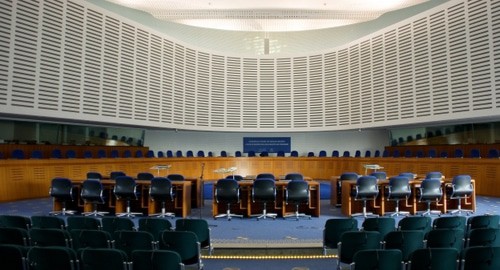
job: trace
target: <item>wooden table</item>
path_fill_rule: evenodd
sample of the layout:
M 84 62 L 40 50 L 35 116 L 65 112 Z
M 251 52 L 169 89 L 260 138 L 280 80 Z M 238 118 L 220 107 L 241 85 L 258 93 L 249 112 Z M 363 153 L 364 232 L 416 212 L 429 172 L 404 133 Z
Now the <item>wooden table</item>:
M 247 217 L 262 213 L 262 203 L 253 203 L 251 193 L 254 180 L 242 180 L 238 181 L 240 188 L 240 203 L 231 208 L 231 212 L 237 214 L 241 214 Z M 266 210 L 270 213 L 276 213 L 281 217 L 289 213 L 295 212 L 295 205 L 287 205 L 285 201 L 285 193 L 286 187 L 289 181 L 285 180 L 280 180 L 275 182 L 277 191 L 276 199 L 274 204 L 268 204 L 268 209 Z M 320 184 L 316 181 L 307 181 L 309 184 L 309 203 L 300 207 L 300 211 L 315 217 L 319 217 L 320 213 Z M 227 204 L 218 204 L 214 196 L 212 207 L 213 211 L 213 216 L 226 212 Z M 213 191 L 213 196 L 215 193 L 216 182 L 214 182 Z
M 349 216 L 353 214 L 362 212 L 362 201 L 356 201 L 350 195 L 356 184 L 356 180 L 344 180 L 342 183 L 342 187 L 341 210 L 344 215 Z M 379 184 L 379 194 L 375 201 L 369 201 L 367 210 L 378 214 L 383 215 L 387 212 L 395 210 L 395 201 L 387 201 L 386 192 L 386 188 L 389 182 L 388 180 L 383 180 L 378 182 Z M 417 190 L 419 189 L 421 181 L 419 179 L 410 181 L 412 193 L 406 203 L 401 200 L 399 207 L 401 211 L 407 211 L 411 214 L 415 214 L 419 211 L 426 210 L 427 204 L 418 202 Z M 443 213 L 445 213 L 450 209 L 455 209 L 457 205 L 457 200 L 449 199 L 446 190 L 446 185 L 450 184 L 452 180 L 450 179 L 442 180 L 443 196 L 438 204 L 433 203 L 431 204 L 432 210 L 439 210 Z M 476 210 L 476 195 L 474 191 L 472 196 L 462 200 L 462 208 L 465 209 Z M 337 185 L 338 177 L 332 183 L 332 187 Z M 472 180 L 473 188 L 475 192 L 475 181 Z

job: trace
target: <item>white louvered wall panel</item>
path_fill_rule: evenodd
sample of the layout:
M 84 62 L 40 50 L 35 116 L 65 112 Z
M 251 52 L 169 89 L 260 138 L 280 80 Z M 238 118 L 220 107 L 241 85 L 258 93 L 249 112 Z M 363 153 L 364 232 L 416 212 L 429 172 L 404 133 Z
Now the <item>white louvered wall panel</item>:
M 500 114 L 500 6 L 499 1 L 469 0 L 454 0 L 352 43 L 320 53 L 314 52 L 309 55 L 248 57 L 211 52 L 175 40 L 84 1 L 18 1 L 0 1 L 0 113 L 54 117 L 63 119 L 169 128 L 240 131 L 274 131 L 337 130 L 425 122 L 437 119 L 459 119 Z

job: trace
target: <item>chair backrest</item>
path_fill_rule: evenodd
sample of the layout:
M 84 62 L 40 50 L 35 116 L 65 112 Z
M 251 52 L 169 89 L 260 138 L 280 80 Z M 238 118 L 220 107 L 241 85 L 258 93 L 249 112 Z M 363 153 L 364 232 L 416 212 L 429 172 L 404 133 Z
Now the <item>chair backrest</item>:
M 78 251 L 79 249 L 94 248 L 113 248 L 113 240 L 112 236 L 109 232 L 102 230 L 75 229 L 70 232 L 72 240 L 74 250 Z
M 277 156 L 280 157 L 284 157 L 285 156 L 285 152 L 280 150 L 280 151 L 277 152 Z
M 51 270 L 55 269 L 60 270 L 72 270 L 78 268 L 78 262 L 77 255 L 73 249 L 65 247 L 32 247 L 27 254 L 27 259 L 28 263 L 32 268 L 30 269 L 37 270 Z
M 44 229 L 48 228 L 57 229 L 64 229 L 66 228 L 66 224 L 64 219 L 56 216 L 51 216 L 33 215 L 35 216 L 31 216 L 32 228 L 39 228 Z
M 459 261 L 459 253 L 456 249 L 452 248 L 424 248 L 415 250 L 410 256 L 409 270 L 435 269 L 444 270 L 454 270 L 458 269 Z
M 34 159 L 42 159 L 43 157 L 43 152 L 39 150 L 33 150 L 31 153 L 31 158 Z
M 156 200 L 173 200 L 173 190 L 171 181 L 167 178 L 161 177 L 154 177 L 151 181 L 149 192 L 151 199 Z
M 456 215 L 454 216 L 443 216 L 435 218 L 433 221 L 432 227 L 436 229 L 460 229 L 464 231 L 464 233 L 467 229 L 467 218 L 464 216 L 460 216 Z
M 155 156 L 155 154 L 153 150 L 148 150 L 146 153 L 146 157 L 149 158 L 154 158 Z
M 135 153 L 135 157 L 138 158 L 142 158 L 144 155 L 143 151 L 139 149 L 140 150 L 136 150 Z
M 481 158 L 480 150 L 478 149 L 471 149 L 471 158 Z
M 15 245 L 1 244 L 0 247 L 0 258 L 1 264 L 3 269 L 22 270 L 26 269 L 26 258 L 27 252 L 25 248 L 19 245 Z
M 256 178 L 258 179 L 254 181 L 252 188 L 252 201 L 257 202 L 267 202 L 274 201 L 276 197 L 276 189 L 275 180 L 271 178 Z
M 408 216 L 401 219 L 398 223 L 398 230 L 420 230 L 424 232 L 424 235 L 429 232 L 432 228 L 432 218 L 428 216 Z
M 200 243 L 200 248 L 211 248 L 211 241 L 210 230 L 209 225 L 207 221 L 203 219 L 189 219 L 184 218 L 180 219 L 177 219 L 175 225 L 175 231 L 190 231 L 196 234 L 197 238 Z
M 86 175 L 86 179 L 101 180 L 102 180 L 102 176 L 101 173 L 97 172 L 88 172 Z
M 332 153 L 332 157 L 339 157 L 340 155 L 338 150 L 333 150 Z
M 401 270 L 403 265 L 402 260 L 402 251 L 395 249 L 372 249 L 370 250 L 361 250 L 354 254 L 353 261 L 353 265 L 355 269 L 373 269 L 396 270 Z
M 0 227 L 15 227 L 23 229 L 27 229 L 31 228 L 31 220 L 29 217 L 18 215 L 0 215 Z
M 135 180 L 132 177 L 128 176 L 119 176 L 115 179 L 114 194 L 119 198 L 126 198 L 133 199 L 137 198 L 136 195 L 136 189 L 137 185 Z
M 166 156 L 170 158 L 171 157 L 173 157 L 173 153 L 172 150 L 167 150 L 166 152 Z
M 152 234 L 146 231 L 129 231 L 121 230 L 117 231 L 113 234 L 114 244 L 114 248 L 119 249 L 125 252 L 129 258 L 132 256 L 132 250 L 154 250 L 154 238 Z
M 106 231 L 113 235 L 115 231 L 125 230 L 130 231 L 136 230 L 135 229 L 135 224 L 131 219 L 124 217 L 120 217 L 104 216 L 106 217 L 102 217 L 101 221 L 102 225 L 102 230 Z
M 51 158 L 55 158 L 58 159 L 62 158 L 62 151 L 59 149 L 53 149 L 51 152 Z
M 500 246 L 500 228 L 478 228 L 474 229 L 471 229 L 469 232 L 467 245 L 470 247 L 471 246 Z
M 310 151 L 312 152 L 308 152 L 307 156 L 310 157 L 314 157 L 315 156 L 314 152 Z
M 370 173 L 370 175 L 375 177 L 379 180 L 385 180 L 387 179 L 387 175 L 386 172 L 382 171 L 378 171 Z
M 103 149 L 99 149 L 97 153 L 98 158 L 106 158 L 107 156 L 106 150 Z
M 381 150 L 376 150 L 374 153 L 374 157 L 380 157 L 381 156 L 380 151 Z
M 70 149 L 66 151 L 65 157 L 68 158 L 76 158 L 76 151 L 71 149 Z
M 325 150 L 321 150 L 318 155 L 320 157 L 326 157 L 327 156 L 327 152 Z
M 366 150 L 365 152 L 365 156 L 363 157 L 371 157 L 371 151 L 370 150 Z
M 443 174 L 441 172 L 437 171 L 432 171 L 427 173 L 425 178 L 428 179 L 441 179 L 443 178 Z
M 415 174 L 411 172 L 403 172 L 401 173 L 397 176 L 402 176 L 407 177 L 410 181 L 415 179 Z
M 177 150 L 176 153 L 176 157 L 183 157 L 183 154 L 181 150 Z
M 171 222 L 169 221 L 170 220 L 153 217 L 147 217 L 139 219 L 138 223 L 139 227 L 138 226 L 139 231 L 146 231 L 152 234 L 155 240 L 155 241 L 159 241 L 161 233 L 165 230 L 172 230 L 173 227 Z
M 339 179 L 342 180 L 356 180 L 360 177 L 359 176 L 357 173 L 353 172 L 345 172 L 341 174 Z
M 388 233 L 385 237 L 385 249 L 398 249 L 402 251 L 403 259 L 405 262 L 409 261 L 411 253 L 416 250 L 424 247 L 424 232 L 419 230 L 403 230 L 399 231 L 393 231 Z
M 200 245 L 197 238 L 196 234 L 190 231 L 164 231 L 162 234 L 159 247 L 160 250 L 168 250 L 177 252 L 180 256 L 182 261 L 185 265 L 191 265 L 196 264 L 201 265 Z
M 488 152 L 488 153 L 487 157 L 490 158 L 499 158 L 500 156 L 499 150 L 497 149 L 490 149 Z
M 360 150 L 356 150 L 355 153 L 354 157 L 361 157 L 361 151 Z
M 0 245 L 4 245 L 6 244 L 10 245 L 29 246 L 30 244 L 29 236 L 28 234 L 28 230 L 26 229 L 14 227 L 5 227 L 7 228 L 0 227 Z
M 454 157 L 457 158 L 462 158 L 464 157 L 463 150 L 458 148 L 456 149 L 455 149 L 454 153 Z
M 452 190 L 450 196 L 450 198 L 461 198 L 465 196 L 470 196 L 474 192 L 472 184 L 471 176 L 469 175 L 458 175 L 453 177 L 452 184 Z
M 370 218 L 366 218 L 363 222 L 361 226 L 361 230 L 368 231 L 378 231 L 380 234 L 381 239 L 384 239 L 387 234 L 388 233 L 392 231 L 396 230 L 396 222 L 394 218 L 390 217 L 372 217 Z
M 227 152 L 223 150 L 220 152 L 220 156 L 223 157 L 227 157 Z
M 146 172 L 141 172 L 137 174 L 137 180 L 150 180 L 154 178 L 155 177 L 152 173 Z
M 435 158 L 437 157 L 437 153 L 436 149 L 429 149 L 428 151 L 428 155 L 426 155 L 430 158 Z
M 378 190 L 378 179 L 373 176 L 361 176 L 356 180 L 356 184 L 355 199 L 373 199 L 377 196 L 378 196 L 379 191 Z
M 79 256 L 81 260 L 81 266 L 80 270 L 107 270 L 124 269 L 128 269 L 128 259 L 126 253 L 123 251 L 118 249 L 102 248 L 88 248 L 84 249 L 80 249 Z
M 160 158 L 164 158 L 165 156 L 164 152 L 160 150 L 161 151 L 157 151 L 157 157 Z
M 285 175 L 285 180 L 304 180 L 304 178 L 302 174 L 298 173 L 289 173 Z
M 217 201 L 217 202 L 226 203 L 234 203 L 239 201 L 239 185 L 237 181 L 233 179 L 221 179 L 217 181 L 215 188 L 215 197 Z
M 193 157 L 194 155 L 193 151 L 192 150 L 188 150 L 186 153 L 186 157 Z
M 25 157 L 24 151 L 20 149 L 16 149 L 14 150 L 13 150 L 11 154 L 11 158 L 16 159 L 24 159 Z
M 443 194 L 441 185 L 441 181 L 433 178 L 434 179 L 425 179 L 422 181 L 419 189 L 420 191 L 419 201 L 434 201 L 439 200 L 441 199 Z
M 241 157 L 242 155 L 241 151 L 236 151 L 235 153 L 235 157 Z
M 103 194 L 103 188 L 102 183 L 98 180 L 88 179 L 90 180 L 85 180 L 82 184 L 81 188 L 81 192 L 80 196 L 84 201 L 89 202 L 100 203 L 104 203 Z
M 349 231 L 358 231 L 358 220 L 353 218 L 331 218 L 326 220 L 325 225 L 323 231 L 323 248 L 329 248 L 336 249 L 343 233 Z
M 123 157 L 126 158 L 130 158 L 132 157 L 132 153 L 131 150 L 127 149 L 123 151 Z
M 171 174 L 167 175 L 167 178 L 172 181 L 181 181 L 185 180 L 184 176 L 180 174 Z
M 29 234 L 31 241 L 32 246 L 52 246 L 71 247 L 71 235 L 67 230 L 63 229 L 58 229 L 46 228 L 42 229 L 38 228 L 33 228 L 29 230 Z
M 348 151 L 344 151 L 342 157 L 350 157 L 350 152 Z
M 411 190 L 408 178 L 403 176 L 394 176 L 389 179 L 388 191 L 388 195 L 387 199 L 390 200 L 396 199 L 394 200 L 407 199 L 411 194 Z
M 485 214 L 487 215 L 482 215 L 472 216 L 467 219 L 467 226 L 468 230 L 470 230 L 478 228 L 499 228 L 500 219 L 500 215 L 491 215 Z
M 256 156 L 255 151 L 249 151 L 248 153 L 248 157 L 255 157 Z
M 500 247 L 480 246 L 475 247 L 469 247 L 464 250 L 463 263 L 462 270 L 493 270 L 500 269 Z
M 303 180 L 291 180 L 287 185 L 285 194 L 286 198 L 285 199 L 286 203 L 299 203 L 308 202 L 309 198 L 309 187 L 307 182 Z
M 271 173 L 261 173 L 257 175 L 256 178 L 257 179 L 270 179 L 268 178 L 272 179 L 275 179 L 275 176 Z
M 110 174 L 110 179 L 115 180 L 116 180 L 117 177 L 122 176 L 126 176 L 126 173 L 121 171 L 112 171 Z
M 73 184 L 71 180 L 67 178 L 58 178 L 60 177 L 52 179 L 50 188 L 49 192 L 50 196 L 60 199 L 65 200 L 72 200 L 73 198 Z
M 339 254 L 338 263 L 344 263 L 349 264 L 353 262 L 353 258 L 356 253 L 362 250 L 376 249 L 380 249 L 380 233 L 373 231 L 347 231 L 342 234 L 340 240 Z
M 199 150 L 197 153 L 197 157 L 205 157 L 205 154 L 203 150 Z
M 184 268 L 180 255 L 176 252 L 168 250 L 136 250 L 132 252 L 132 259 L 131 257 L 133 268 L 135 270 L 150 270 L 154 269 L 161 270 L 159 269 L 178 270 L 183 270 Z
M 75 229 L 99 230 L 100 230 L 102 226 L 101 223 L 100 219 L 94 217 L 86 216 L 68 216 L 66 220 L 67 226 L 67 231 L 71 231 Z
M 456 248 L 460 253 L 464 245 L 464 229 L 451 229 L 447 228 L 445 229 L 433 229 L 427 233 L 426 238 L 427 247 L 432 248 Z

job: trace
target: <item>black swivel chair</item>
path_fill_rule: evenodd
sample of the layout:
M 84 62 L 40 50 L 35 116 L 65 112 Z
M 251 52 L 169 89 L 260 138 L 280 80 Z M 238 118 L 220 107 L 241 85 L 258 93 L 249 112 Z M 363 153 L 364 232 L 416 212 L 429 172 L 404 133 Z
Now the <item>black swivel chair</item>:
M 137 185 L 135 181 L 132 177 L 128 176 L 118 176 L 115 180 L 115 184 L 113 192 L 117 199 L 118 200 L 125 200 L 126 204 L 126 212 L 120 213 L 115 214 L 119 217 L 125 216 L 126 217 L 132 217 L 142 214 L 138 212 L 131 212 L 131 207 L 130 205 L 132 200 L 138 200 L 136 191 Z
M 405 211 L 400 211 L 399 209 L 400 201 L 407 201 L 411 194 L 411 190 L 409 182 L 410 181 L 407 177 L 401 176 L 396 176 L 389 179 L 387 200 L 396 202 L 395 211 L 392 213 L 387 213 L 392 216 L 409 215 L 409 212 Z
M 298 173 L 289 173 L 285 175 L 285 180 L 304 180 L 304 178 L 302 174 Z
M 93 180 L 102 180 L 103 177 L 102 177 L 101 173 L 97 172 L 88 172 L 86 175 L 86 179 L 88 180 L 92 179 Z
M 471 177 L 470 175 L 456 175 L 453 179 L 451 184 L 447 185 L 447 192 L 450 200 L 457 200 L 457 209 L 449 210 L 449 213 L 455 214 L 456 213 L 460 214 L 463 212 L 468 214 L 475 212 L 472 210 L 468 210 L 462 209 L 461 201 L 471 197 L 474 192 Z
M 351 191 L 351 195 L 355 201 L 363 201 L 363 209 L 362 213 L 355 213 L 351 215 L 352 217 L 361 216 L 365 217 L 372 216 L 379 216 L 367 211 L 367 201 L 376 199 L 379 193 L 378 184 L 378 180 L 373 176 L 360 176 L 356 182 L 355 189 Z
M 122 176 L 126 176 L 126 174 L 124 172 L 120 171 L 114 171 L 110 173 L 110 178 L 111 180 L 115 180 L 118 177 Z
M 84 212 L 83 215 L 88 216 L 102 216 L 108 213 L 108 212 L 97 211 L 97 205 L 106 203 L 103 196 L 103 186 L 99 180 L 92 179 L 88 179 L 82 183 L 81 192 L 80 196 L 84 202 L 92 204 L 92 211 L 88 212 Z
M 298 221 L 302 217 L 311 219 L 311 216 L 304 213 L 300 213 L 299 210 L 301 204 L 305 204 L 309 202 L 309 186 L 307 182 L 303 180 L 293 180 L 288 183 L 285 192 L 285 204 L 295 204 L 295 212 L 292 214 L 285 215 L 284 218 L 295 217 Z
M 179 174 L 171 174 L 167 175 L 167 178 L 172 181 L 184 181 L 185 179 L 183 175 Z
M 255 179 L 271 179 L 275 180 L 275 176 L 271 173 L 261 173 L 257 175 Z
M 423 202 L 427 203 L 427 210 L 420 213 L 423 215 L 431 215 L 433 214 L 440 215 L 442 211 L 436 210 L 431 210 L 431 203 L 437 203 L 442 199 L 443 193 L 440 179 L 430 178 L 432 179 L 424 179 L 421 183 L 419 190 L 419 202 Z
M 56 201 L 61 202 L 62 206 L 61 211 L 53 211 L 49 214 L 58 215 L 65 215 L 69 214 L 71 215 L 75 213 L 75 211 L 66 209 L 66 203 L 69 201 L 73 201 L 73 186 L 72 181 L 67 178 L 54 178 L 51 183 L 51 186 L 49 192 L 50 196 Z
M 137 180 L 150 180 L 154 178 L 154 175 L 152 173 L 146 172 L 141 172 L 137 174 Z
M 252 192 L 252 201 L 264 204 L 263 205 L 263 209 L 262 214 L 257 214 L 257 220 L 264 219 L 268 217 L 275 219 L 277 215 L 276 213 L 267 213 L 267 203 L 274 203 L 276 199 L 276 189 L 275 180 L 270 178 L 259 178 L 253 183 Z
M 341 200 L 342 196 L 342 181 L 347 180 L 356 180 L 360 177 L 359 176 L 357 173 L 353 172 L 345 172 L 340 175 L 340 176 L 336 186 L 337 199 L 336 206 L 340 206 L 342 202 Z
M 242 218 L 244 216 L 240 215 L 231 213 L 231 204 L 235 203 L 239 203 L 240 197 L 240 190 L 238 181 L 231 179 L 221 179 L 217 181 L 215 188 L 215 194 L 214 194 L 217 204 L 221 203 L 227 205 L 226 213 L 221 214 L 214 216 L 214 220 L 220 217 L 227 217 L 228 220 L 231 220 L 232 217 L 238 217 Z
M 166 217 L 170 217 L 174 218 L 176 213 L 166 212 L 166 201 L 174 202 L 174 195 L 171 181 L 167 178 L 160 177 L 156 177 L 151 179 L 151 183 L 149 191 L 149 195 L 152 201 L 161 201 L 161 213 L 152 214 L 151 216 L 156 216 L 161 218 Z

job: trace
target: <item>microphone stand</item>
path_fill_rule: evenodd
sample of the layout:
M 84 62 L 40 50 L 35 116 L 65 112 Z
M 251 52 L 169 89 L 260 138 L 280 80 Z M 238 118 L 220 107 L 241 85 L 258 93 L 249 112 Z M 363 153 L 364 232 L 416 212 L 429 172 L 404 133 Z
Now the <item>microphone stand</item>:
M 202 209 L 204 206 L 204 180 L 203 182 L 204 171 L 205 163 L 201 163 L 201 172 L 200 179 L 201 183 L 200 190 L 200 200 L 199 219 L 202 219 Z

